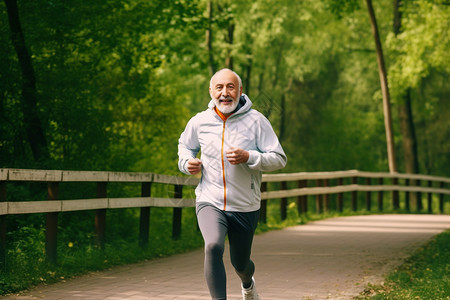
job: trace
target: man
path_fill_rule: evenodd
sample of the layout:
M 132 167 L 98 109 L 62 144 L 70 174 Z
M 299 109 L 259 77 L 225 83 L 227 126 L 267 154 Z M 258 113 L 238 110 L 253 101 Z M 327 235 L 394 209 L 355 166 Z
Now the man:
M 270 123 L 262 114 L 251 108 L 252 102 L 242 91 L 242 83 L 240 77 L 230 69 L 222 69 L 211 78 L 209 90 L 212 99 L 205 111 L 199 113 L 190 120 L 180 137 L 178 149 L 179 160 L 178 164 L 180 171 L 191 176 L 201 172 L 201 180 L 196 189 L 196 212 L 199 225 L 205 244 L 205 263 L 204 268 L 206 280 L 212 299 L 226 299 L 226 275 L 223 260 L 223 255 L 226 235 L 228 235 L 231 262 L 241 280 L 243 299 L 260 299 L 256 291 L 254 277 L 255 265 L 250 258 L 253 236 L 259 219 L 261 178 L 263 171 L 271 171 L 282 168 L 286 165 L 287 158 Z M 201 159 L 195 158 L 201 150 Z

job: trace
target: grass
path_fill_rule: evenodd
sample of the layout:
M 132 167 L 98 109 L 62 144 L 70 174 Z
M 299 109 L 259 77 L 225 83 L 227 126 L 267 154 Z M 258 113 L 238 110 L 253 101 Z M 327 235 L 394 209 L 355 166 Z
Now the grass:
M 428 299 L 432 300 L 443 299 L 450 299 L 450 229 L 436 236 L 424 246 L 419 249 L 400 266 L 387 276 L 385 282 L 379 285 L 370 285 L 358 299 Z

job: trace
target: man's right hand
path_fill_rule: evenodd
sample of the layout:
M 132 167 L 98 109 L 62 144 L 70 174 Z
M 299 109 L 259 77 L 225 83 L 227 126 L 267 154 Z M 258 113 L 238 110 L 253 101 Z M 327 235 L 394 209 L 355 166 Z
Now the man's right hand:
M 194 159 L 189 159 L 187 163 L 187 168 L 190 174 L 194 175 L 199 173 L 200 171 L 201 173 L 201 167 L 202 163 L 200 159 L 196 158 L 192 158 Z

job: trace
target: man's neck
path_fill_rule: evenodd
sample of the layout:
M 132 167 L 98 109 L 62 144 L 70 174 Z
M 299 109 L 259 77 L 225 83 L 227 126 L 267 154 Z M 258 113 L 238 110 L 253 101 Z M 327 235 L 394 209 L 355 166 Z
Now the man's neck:
M 226 121 L 227 119 L 232 113 L 229 113 L 225 114 L 220 111 L 217 107 L 214 107 L 215 112 L 216 112 L 223 121 Z

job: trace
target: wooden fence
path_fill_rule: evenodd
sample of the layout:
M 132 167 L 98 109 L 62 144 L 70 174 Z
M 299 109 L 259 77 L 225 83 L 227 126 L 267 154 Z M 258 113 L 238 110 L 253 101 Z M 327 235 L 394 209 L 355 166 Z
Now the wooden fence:
M 181 235 L 181 225 L 182 207 L 195 207 L 195 199 L 183 198 L 183 186 L 197 186 L 199 180 L 194 177 L 171 176 L 151 173 L 79 171 L 9 169 L 0 169 L 0 263 L 4 262 L 6 250 L 6 229 L 7 215 L 46 213 L 46 255 L 50 262 L 56 262 L 58 212 L 96 210 L 95 218 L 96 244 L 104 249 L 106 214 L 107 209 L 122 208 L 140 208 L 139 244 L 143 247 L 148 246 L 150 207 L 173 207 L 173 216 L 172 235 L 174 239 Z M 427 194 L 428 213 L 432 213 L 433 194 L 438 195 L 439 213 L 444 213 L 445 195 L 450 195 L 450 178 L 411 174 L 362 172 L 354 170 L 348 171 L 294 173 L 282 174 L 264 174 L 261 190 L 261 222 L 267 222 L 267 200 L 280 198 L 280 208 L 281 220 L 287 217 L 288 198 L 296 198 L 299 214 L 308 212 L 308 196 L 315 196 L 315 211 L 319 213 L 330 210 L 332 205 L 338 211 L 343 211 L 344 201 L 344 193 L 350 193 L 350 206 L 355 212 L 358 208 L 358 193 L 363 192 L 365 196 L 365 209 L 371 211 L 372 197 L 373 192 L 377 194 L 378 211 L 383 211 L 384 196 L 386 192 L 392 193 L 392 206 L 395 210 L 400 208 L 399 192 L 404 192 L 404 209 L 411 212 L 410 195 L 415 197 L 416 211 L 423 211 L 422 194 Z M 39 201 L 8 201 L 7 188 L 8 182 L 42 182 L 47 184 L 47 199 Z M 88 199 L 58 200 L 59 185 L 69 182 L 96 183 L 96 198 Z M 107 191 L 108 183 L 141 183 L 141 197 L 109 198 Z M 152 182 L 174 186 L 173 198 L 151 197 Z M 277 190 L 267 190 L 273 186 L 277 186 Z M 334 195 L 331 202 L 330 195 Z

